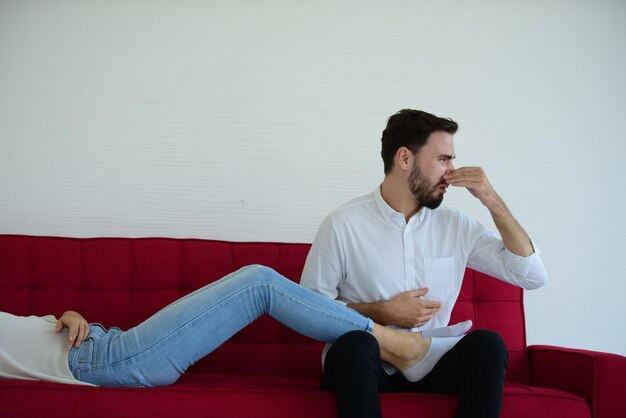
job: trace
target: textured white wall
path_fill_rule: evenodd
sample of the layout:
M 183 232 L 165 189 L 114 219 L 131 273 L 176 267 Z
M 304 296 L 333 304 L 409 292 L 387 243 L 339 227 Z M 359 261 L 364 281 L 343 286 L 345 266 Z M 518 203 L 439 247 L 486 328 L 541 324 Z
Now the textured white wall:
M 483 165 L 499 192 L 542 249 L 551 282 L 543 289 L 527 293 L 528 342 L 572 346 L 626 354 L 626 257 L 625 244 L 626 175 L 618 162 L 626 153 L 623 137 L 626 127 L 626 1 L 612 1 L 351 1 L 111 1 L 107 2 L 2 0 L 0 4 L 0 232 L 72 236 L 165 236 L 244 240 L 310 242 L 324 214 L 351 198 L 373 190 L 382 179 L 378 139 L 388 116 L 404 107 L 419 108 L 456 119 L 462 127 L 456 138 L 459 165 Z M 446 194 L 446 204 L 467 210 L 484 223 L 493 225 L 485 209 L 462 189 Z

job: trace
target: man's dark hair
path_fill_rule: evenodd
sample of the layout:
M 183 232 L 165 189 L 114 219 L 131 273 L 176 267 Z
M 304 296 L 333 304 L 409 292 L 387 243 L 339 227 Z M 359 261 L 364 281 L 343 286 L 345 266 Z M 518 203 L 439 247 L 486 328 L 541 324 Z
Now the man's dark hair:
M 431 133 L 438 131 L 443 131 L 454 135 L 458 129 L 458 124 L 450 118 L 441 118 L 429 113 L 420 110 L 404 109 L 399 111 L 388 119 L 387 125 L 382 135 L 381 141 L 382 145 L 381 154 L 384 164 L 384 170 L 385 174 L 390 173 L 394 163 L 394 158 L 398 149 L 402 147 L 406 147 L 414 153 L 418 152 L 422 146 L 426 143 Z

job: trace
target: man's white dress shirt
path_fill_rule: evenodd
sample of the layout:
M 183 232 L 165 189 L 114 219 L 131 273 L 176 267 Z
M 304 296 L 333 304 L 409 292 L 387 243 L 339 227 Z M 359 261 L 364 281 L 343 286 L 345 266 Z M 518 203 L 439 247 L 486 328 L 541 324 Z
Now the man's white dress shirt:
M 301 280 L 302 285 L 341 303 L 367 303 L 390 299 L 402 292 L 424 288 L 430 289 L 424 298 L 441 301 L 441 309 L 423 328 L 434 328 L 448 325 L 450 315 L 460 291 L 466 266 L 526 289 L 534 289 L 546 283 L 547 275 L 537 248 L 529 257 L 520 257 L 508 251 L 501 240 L 492 232 L 462 212 L 444 207 L 433 210 L 423 208 L 406 222 L 403 214 L 392 209 L 383 199 L 379 187 L 375 192 L 351 201 L 329 214 L 322 223 L 307 258 Z

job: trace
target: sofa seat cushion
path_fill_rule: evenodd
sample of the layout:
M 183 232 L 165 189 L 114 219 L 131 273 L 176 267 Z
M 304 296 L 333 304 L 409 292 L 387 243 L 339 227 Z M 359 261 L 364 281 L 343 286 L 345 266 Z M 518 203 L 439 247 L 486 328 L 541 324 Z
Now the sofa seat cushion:
M 240 376 L 221 374 L 194 373 L 186 375 L 175 385 L 146 389 L 112 388 L 99 388 L 14 380 L 4 380 L 0 382 L 0 405 L 11 396 L 11 408 L 20 408 L 8 412 L 10 417 L 23 417 L 38 416 L 43 410 L 63 412 L 58 418 L 85 416 L 86 408 L 108 409 L 111 416 L 125 416 L 131 406 L 137 415 L 143 411 L 150 415 L 157 411 L 160 417 L 205 417 L 248 416 L 273 418 L 286 416 L 311 417 L 336 417 L 334 394 L 320 390 L 318 380 L 263 376 Z M 502 411 L 501 415 L 510 418 L 544 417 L 549 418 L 590 418 L 590 409 L 586 401 L 582 398 L 557 390 L 507 383 L 505 387 Z M 400 393 L 381 395 L 381 403 L 384 416 L 413 416 L 418 409 L 420 418 L 453 418 L 458 397 L 449 395 Z M 49 418 L 58 417 L 53 412 Z M 15 398 L 21 398 L 18 403 Z
M 562 417 L 575 418 L 587 418 L 591 417 L 590 407 L 588 403 L 584 398 L 576 396 L 570 393 L 557 390 L 526 385 L 506 383 L 505 386 L 503 403 L 501 415 L 510 418 L 545 417 L 558 418 Z

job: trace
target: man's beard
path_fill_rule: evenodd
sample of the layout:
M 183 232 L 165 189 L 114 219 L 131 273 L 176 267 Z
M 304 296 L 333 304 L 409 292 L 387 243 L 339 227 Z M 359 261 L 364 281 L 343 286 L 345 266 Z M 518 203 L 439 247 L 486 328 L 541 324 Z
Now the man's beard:
M 430 209 L 436 209 L 442 203 L 444 195 L 441 192 L 437 197 L 436 193 L 440 185 L 433 186 L 429 180 L 425 176 L 417 164 L 415 164 L 409 178 L 409 186 L 412 193 L 419 204 Z

